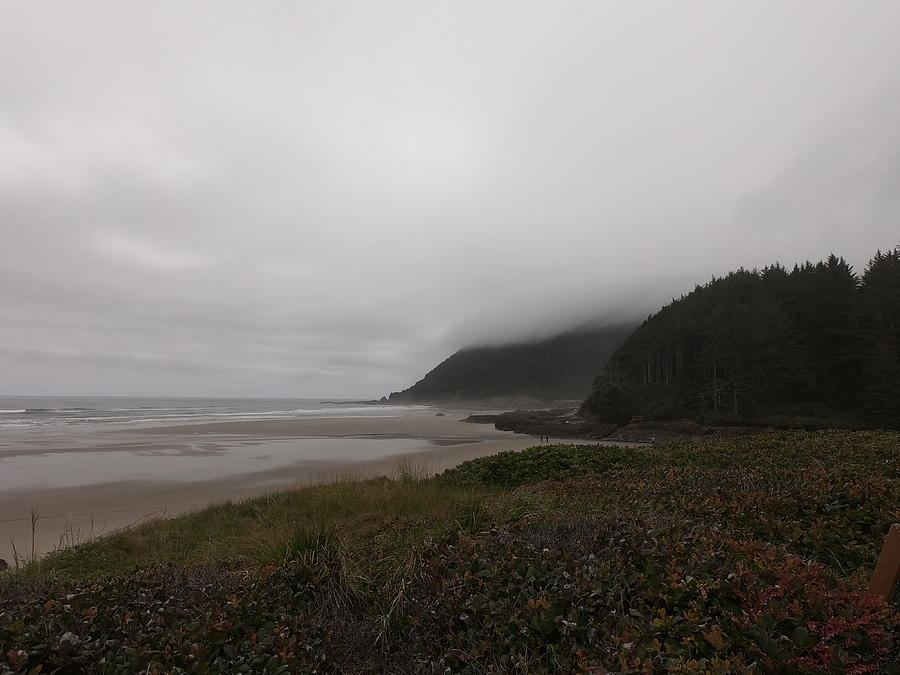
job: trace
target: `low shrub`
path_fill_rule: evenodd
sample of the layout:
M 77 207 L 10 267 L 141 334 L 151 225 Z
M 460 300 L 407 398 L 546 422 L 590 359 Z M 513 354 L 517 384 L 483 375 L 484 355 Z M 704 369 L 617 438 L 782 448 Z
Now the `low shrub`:
M 437 672 L 603 673 L 608 671 L 634 673 L 665 672 L 774 673 L 873 672 L 889 653 L 898 616 L 885 603 L 863 592 L 858 579 L 841 579 L 822 566 L 791 555 L 777 547 L 744 540 L 724 539 L 706 529 L 670 519 L 583 518 L 552 522 L 536 522 L 517 529 L 498 529 L 484 536 L 448 542 L 428 550 L 403 614 L 413 643 L 407 654 Z
M 59 580 L 33 573 L 0 578 L 0 673 L 77 672 L 472 673 L 893 673 L 899 673 L 898 609 L 866 593 L 865 586 L 890 523 L 900 521 L 900 433 L 783 432 L 702 442 L 682 441 L 645 447 L 545 446 L 470 461 L 432 480 L 386 480 L 313 489 L 168 521 L 165 531 L 200 537 L 200 523 L 274 523 L 275 543 L 260 556 L 274 565 L 247 564 L 247 558 L 199 565 L 153 565 L 130 573 Z M 109 570 L 108 550 L 129 537 L 125 534 L 72 553 L 70 559 Z M 245 551 L 244 543 L 230 541 L 225 551 Z

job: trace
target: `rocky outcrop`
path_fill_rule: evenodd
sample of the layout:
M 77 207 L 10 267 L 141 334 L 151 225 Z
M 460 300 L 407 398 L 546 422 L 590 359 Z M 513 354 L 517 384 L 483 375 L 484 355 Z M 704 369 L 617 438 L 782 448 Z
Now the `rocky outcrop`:
M 494 422 L 497 429 L 559 439 L 604 439 L 618 441 L 652 443 L 682 438 L 719 437 L 759 433 L 762 429 L 758 427 L 707 426 L 688 420 L 662 421 L 647 421 L 637 418 L 621 426 L 601 421 L 596 417 L 583 415 L 574 409 L 553 409 L 549 410 L 518 410 L 497 415 L 473 415 L 465 421 L 475 422 Z
M 469 423 L 490 424 L 495 424 L 499 416 L 495 414 L 473 414 L 464 419 L 464 421 Z
M 604 423 L 590 418 L 579 416 L 575 409 L 555 409 L 551 410 L 519 410 L 498 415 L 495 422 L 496 429 L 506 430 L 538 436 L 546 436 L 558 438 L 571 438 L 594 439 L 607 437 L 616 431 L 616 425 Z

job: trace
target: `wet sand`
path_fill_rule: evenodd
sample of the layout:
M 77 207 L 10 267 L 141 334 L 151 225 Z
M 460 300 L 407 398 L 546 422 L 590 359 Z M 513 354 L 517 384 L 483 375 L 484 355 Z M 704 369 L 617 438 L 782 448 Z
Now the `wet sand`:
M 423 474 L 432 474 L 470 459 L 507 450 L 519 450 L 536 444 L 536 438 L 496 430 L 490 425 L 464 423 L 460 416 L 439 417 L 349 418 L 246 421 L 96 432 L 90 444 L 41 447 L 38 457 L 32 448 L 17 455 L 14 448 L 4 451 L 2 461 L 15 462 L 25 478 L 20 486 L 8 482 L 0 487 L 0 557 L 13 564 L 12 540 L 21 558 L 32 555 L 31 508 L 38 514 L 33 545 L 37 555 L 152 518 L 179 514 L 224 500 L 238 500 L 296 486 L 342 478 L 397 474 L 402 466 Z M 129 467 L 154 466 L 166 468 L 149 480 L 110 479 L 112 462 L 103 462 L 104 453 Z M 51 482 L 27 485 L 27 478 L 33 475 L 21 467 L 24 462 L 57 462 Z M 256 451 L 260 469 L 255 471 L 255 459 L 246 455 Z M 87 475 L 78 475 L 79 461 L 86 469 Z M 171 480 L 157 477 L 176 474 Z M 203 470 L 204 463 L 216 471 Z M 217 473 L 210 479 L 203 473 Z
M 219 422 L 202 424 L 161 427 L 145 430 L 151 433 L 169 434 L 174 433 L 195 435 L 216 433 L 271 436 L 314 437 L 368 437 L 446 439 L 464 440 L 471 439 L 492 439 L 516 437 L 524 437 L 510 432 L 496 430 L 492 424 L 465 423 L 462 415 L 362 418 L 325 418 Z

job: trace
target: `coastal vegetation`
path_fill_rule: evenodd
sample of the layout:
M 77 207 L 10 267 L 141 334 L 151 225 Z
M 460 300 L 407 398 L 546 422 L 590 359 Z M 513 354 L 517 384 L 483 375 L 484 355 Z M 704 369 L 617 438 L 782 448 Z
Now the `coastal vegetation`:
M 546 445 L 474 460 L 429 479 L 410 466 L 393 478 L 336 482 L 238 503 L 221 504 L 186 516 L 155 522 L 56 553 L 0 578 L 0 672 L 106 672 L 663 673 L 898 673 L 898 606 L 866 593 L 866 584 L 890 523 L 900 520 L 900 434 L 893 432 L 787 431 L 760 435 L 625 448 L 590 445 Z
M 603 368 L 610 356 L 624 341 L 633 329 L 633 325 L 587 326 L 538 341 L 486 347 L 472 347 L 458 351 L 433 369 L 414 385 L 401 392 L 395 392 L 390 395 L 391 402 L 505 399 L 530 399 L 539 401 L 582 400 L 590 393 L 594 376 Z
M 672 302 L 647 319 L 610 358 L 580 411 L 608 423 L 624 424 L 635 416 L 648 419 L 677 419 L 685 417 L 713 423 L 746 423 L 813 428 L 838 427 L 900 428 L 900 250 L 877 252 L 859 277 L 844 259 L 832 255 L 825 261 L 794 266 L 790 271 L 777 264 L 758 270 L 739 270 L 717 279 Z
M 759 270 L 740 269 L 716 279 L 669 303 L 633 330 L 619 325 L 573 331 L 536 343 L 465 349 L 445 360 L 409 389 L 391 394 L 390 401 L 448 401 L 493 399 L 517 407 L 543 401 L 585 398 L 574 418 L 566 409 L 553 414 L 538 410 L 510 412 L 502 428 L 520 432 L 561 437 L 603 437 L 632 422 L 690 420 L 705 426 L 765 426 L 799 428 L 900 428 L 900 248 L 876 253 L 859 276 L 844 259 L 833 255 L 817 263 L 796 264 L 791 270 L 777 263 Z

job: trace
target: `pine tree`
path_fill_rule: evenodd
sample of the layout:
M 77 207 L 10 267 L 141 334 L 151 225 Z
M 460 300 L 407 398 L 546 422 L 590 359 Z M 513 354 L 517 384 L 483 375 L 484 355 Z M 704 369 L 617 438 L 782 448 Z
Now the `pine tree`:
M 892 251 L 885 253 L 878 251 L 868 264 L 860 285 L 859 298 L 860 329 L 862 337 L 862 359 L 866 385 L 863 389 L 861 405 L 866 411 L 871 422 L 879 426 L 900 426 L 900 246 Z

